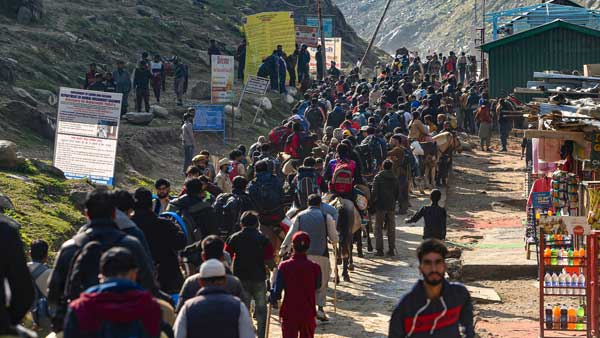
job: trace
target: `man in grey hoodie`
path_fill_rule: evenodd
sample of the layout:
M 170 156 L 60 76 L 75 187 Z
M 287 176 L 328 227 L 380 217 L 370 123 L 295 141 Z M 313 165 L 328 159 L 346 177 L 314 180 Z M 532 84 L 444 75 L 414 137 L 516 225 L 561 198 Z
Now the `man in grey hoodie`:
M 123 94 L 121 111 L 121 115 L 126 114 L 128 109 L 128 100 L 129 94 L 131 90 L 131 76 L 129 72 L 125 68 L 125 61 L 117 61 L 117 70 L 114 71 L 112 75 L 113 79 L 116 84 L 116 92 Z

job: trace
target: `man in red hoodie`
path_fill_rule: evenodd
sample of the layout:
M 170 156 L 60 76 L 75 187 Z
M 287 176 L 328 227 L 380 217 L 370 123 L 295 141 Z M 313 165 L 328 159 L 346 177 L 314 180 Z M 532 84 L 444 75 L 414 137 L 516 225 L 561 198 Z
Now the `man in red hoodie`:
M 293 256 L 279 265 L 274 286 L 270 293 L 269 300 L 271 304 L 276 305 L 281 296 L 282 291 L 285 289 L 285 296 L 279 313 L 281 320 L 282 334 L 282 338 L 310 338 L 314 337 L 316 326 L 316 291 L 320 288 L 321 280 L 321 270 L 318 264 L 308 260 L 306 253 L 310 246 L 310 236 L 305 232 L 298 232 L 292 237 L 293 249 Z
M 64 338 L 111 336 L 152 337 L 159 337 L 161 325 L 161 311 L 159 305 L 153 298 L 151 294 L 143 289 L 136 282 L 138 269 L 135 258 L 128 249 L 121 247 L 114 247 L 105 252 L 100 259 L 100 284 L 92 287 L 82 293 L 80 297 L 70 303 L 64 327 Z

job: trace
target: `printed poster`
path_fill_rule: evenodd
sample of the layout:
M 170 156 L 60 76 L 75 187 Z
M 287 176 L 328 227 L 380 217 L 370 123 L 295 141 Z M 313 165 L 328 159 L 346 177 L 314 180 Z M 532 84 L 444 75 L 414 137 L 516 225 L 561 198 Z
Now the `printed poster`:
M 334 18 L 332 17 L 324 17 L 322 18 L 323 22 L 323 30 L 325 38 L 330 38 L 334 37 Z M 319 24 L 318 17 L 316 16 L 307 16 L 305 21 L 307 26 L 316 27 L 317 27 L 318 30 Z
M 326 52 L 326 69 L 330 69 L 331 61 L 335 61 L 338 69 L 341 68 L 342 50 L 342 38 L 337 37 L 335 38 L 325 38 Z M 309 65 L 310 70 L 311 74 L 317 74 L 317 69 L 316 56 L 317 48 L 313 48 L 309 47 L 308 49 L 311 59 Z
M 316 47 L 318 44 L 318 27 L 305 26 L 295 25 L 296 35 L 296 44 L 300 45 L 304 44 L 309 47 Z
M 111 93 L 60 87 L 54 159 L 54 166 L 62 170 L 67 178 L 72 179 L 88 178 L 95 183 L 114 186 L 114 173 L 122 99 L 122 93 Z
M 212 62 L 211 65 L 211 103 L 232 103 L 234 100 L 234 89 L 233 85 L 234 81 L 234 57 L 225 55 L 211 55 Z
M 295 27 L 294 23 L 293 12 L 266 12 L 245 17 L 244 29 L 247 43 L 246 50 L 245 77 L 245 82 L 248 78 L 248 75 L 256 75 L 259 67 L 263 59 L 269 57 L 277 49 L 277 45 L 281 45 L 285 53 L 292 53 L 295 49 Z

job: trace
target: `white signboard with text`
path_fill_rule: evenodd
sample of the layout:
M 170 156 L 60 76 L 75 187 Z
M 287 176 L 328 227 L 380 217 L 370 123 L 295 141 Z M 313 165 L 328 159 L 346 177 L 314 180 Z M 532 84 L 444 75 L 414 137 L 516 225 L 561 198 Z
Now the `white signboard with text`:
M 122 98 L 122 94 L 61 87 L 60 89 L 54 157 L 54 166 L 62 170 L 67 178 L 72 179 L 88 178 L 95 183 L 114 186 L 114 173 Z
M 234 57 L 226 55 L 211 55 L 211 101 L 213 104 L 218 103 L 232 103 L 234 99 Z
M 342 52 L 342 38 L 337 37 L 335 38 L 325 38 L 326 56 L 326 69 L 329 69 L 331 65 L 331 61 L 335 61 L 338 69 L 341 68 Z M 308 47 L 308 49 L 311 59 L 309 65 L 310 71 L 313 75 L 317 73 L 317 67 L 316 56 L 317 48 Z

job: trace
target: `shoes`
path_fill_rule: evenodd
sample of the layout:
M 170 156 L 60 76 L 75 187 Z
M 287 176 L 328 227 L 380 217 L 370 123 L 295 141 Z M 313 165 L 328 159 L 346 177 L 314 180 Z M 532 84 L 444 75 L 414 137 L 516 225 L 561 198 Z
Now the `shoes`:
M 375 256 L 379 257 L 383 257 L 384 256 L 384 252 L 381 250 L 377 250 L 377 253 L 376 251 Z
M 499 151 L 501 152 L 505 152 L 509 151 L 505 148 L 504 148 Z
M 395 253 L 393 249 L 391 250 L 390 250 L 386 252 L 386 256 L 391 257 L 395 256 Z
M 323 309 L 319 309 L 317 312 L 317 319 L 324 322 L 329 321 L 329 319 L 325 313 Z

